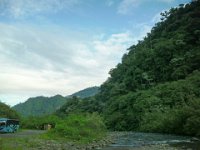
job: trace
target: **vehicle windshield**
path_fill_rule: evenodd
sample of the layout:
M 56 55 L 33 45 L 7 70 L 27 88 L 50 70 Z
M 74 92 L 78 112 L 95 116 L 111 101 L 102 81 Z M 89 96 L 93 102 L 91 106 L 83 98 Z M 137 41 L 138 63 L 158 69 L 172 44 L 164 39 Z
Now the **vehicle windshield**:
M 7 124 L 4 122 L 0 122 L 0 126 L 5 126 Z
M 7 125 L 19 125 L 19 121 L 17 120 L 16 120 L 11 119 L 7 120 Z

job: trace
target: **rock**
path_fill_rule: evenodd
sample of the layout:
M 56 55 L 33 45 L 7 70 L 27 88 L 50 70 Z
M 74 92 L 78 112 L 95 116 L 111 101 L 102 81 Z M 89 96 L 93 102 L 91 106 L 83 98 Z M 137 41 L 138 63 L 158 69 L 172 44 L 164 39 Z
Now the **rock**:
M 200 139 L 195 137 L 194 137 L 190 140 L 193 141 L 200 141 Z

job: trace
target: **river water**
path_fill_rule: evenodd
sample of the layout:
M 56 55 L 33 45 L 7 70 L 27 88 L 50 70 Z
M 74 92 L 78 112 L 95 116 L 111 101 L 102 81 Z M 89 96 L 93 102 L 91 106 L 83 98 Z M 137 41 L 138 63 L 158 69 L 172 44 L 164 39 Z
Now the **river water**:
M 197 138 L 185 136 L 180 136 L 165 134 L 147 133 L 132 132 L 128 132 L 128 133 L 120 135 L 115 139 L 114 143 L 102 149 L 103 150 L 127 150 L 136 148 L 137 149 L 143 146 L 164 144 L 168 144 L 173 147 L 179 148 L 181 149 L 200 150 L 200 142 Z

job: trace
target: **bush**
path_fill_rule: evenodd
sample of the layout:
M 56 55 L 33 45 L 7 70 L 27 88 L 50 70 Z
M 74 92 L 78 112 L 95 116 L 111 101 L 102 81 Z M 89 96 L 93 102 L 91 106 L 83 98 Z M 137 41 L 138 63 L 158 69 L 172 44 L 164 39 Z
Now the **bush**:
M 185 120 L 185 116 L 182 110 L 180 109 L 169 109 L 164 112 L 160 111 L 160 110 L 149 113 L 146 113 L 143 117 L 141 123 L 140 129 L 141 131 L 150 132 L 169 133 L 178 134 L 183 134 L 183 127 Z
M 184 109 L 187 114 L 186 122 L 184 126 L 184 130 L 187 134 L 192 135 L 200 136 L 200 98 L 198 98 L 190 102 L 188 106 Z
M 47 135 L 49 138 L 58 139 L 62 139 L 71 141 L 75 141 L 81 143 L 85 143 L 90 142 L 96 139 L 98 139 L 104 136 L 106 132 L 105 133 L 106 129 L 101 117 L 99 115 L 95 114 L 71 114 L 66 118 L 62 120 L 58 121 L 54 129 L 50 130 L 47 134 Z
M 49 115 L 47 116 L 37 117 L 33 116 L 35 117 L 32 116 L 27 118 L 23 118 L 21 122 L 21 124 L 22 128 L 29 129 L 44 129 L 44 125 L 47 124 L 51 124 L 53 128 L 55 126 L 58 121 L 59 123 L 60 118 L 54 115 Z
M 9 106 L 5 104 L 0 101 L 0 118 L 7 118 L 16 119 L 20 119 L 20 117 L 18 113 Z

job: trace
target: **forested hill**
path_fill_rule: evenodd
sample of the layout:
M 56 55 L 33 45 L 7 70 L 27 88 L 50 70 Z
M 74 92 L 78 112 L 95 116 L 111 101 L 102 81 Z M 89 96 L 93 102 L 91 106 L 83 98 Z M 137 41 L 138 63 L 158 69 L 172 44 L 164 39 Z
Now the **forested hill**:
M 0 118 L 8 118 L 15 119 L 19 119 L 19 116 L 16 111 L 11 108 L 7 105 L 3 103 L 0 101 Z
M 166 12 L 162 13 L 162 21 L 156 24 L 145 38 L 136 45 L 131 46 L 128 50 L 128 53 L 123 56 L 122 63 L 110 71 L 110 77 L 101 87 L 101 92 L 98 98 L 106 102 L 106 106 L 103 110 L 108 126 L 116 130 L 139 130 L 153 132 L 161 132 L 185 134 L 196 134 L 200 135 L 200 75 L 199 71 L 200 69 L 200 1 L 196 1 L 185 5 L 181 5 L 177 8 L 173 8 Z
M 77 92 L 69 96 L 66 97 L 71 97 L 75 96 L 81 98 L 85 98 L 93 96 L 99 93 L 100 92 L 100 88 L 96 86 L 92 87 L 90 87 Z
M 136 45 L 131 46 L 128 50 L 128 53 L 124 55 L 122 59 L 122 63 L 117 65 L 117 67 L 111 70 L 110 73 L 111 77 L 102 86 L 102 90 L 101 94 L 107 97 L 111 97 L 128 93 L 130 91 L 135 91 L 149 88 L 153 85 L 160 83 L 179 80 L 185 78 L 195 70 L 199 70 L 200 64 L 200 5 L 200 1 L 196 1 L 191 4 L 182 5 L 178 8 L 172 8 L 169 12 L 161 13 L 163 21 L 158 23 L 152 28 L 151 33 L 148 33 L 146 37 Z
M 29 98 L 26 102 L 15 105 L 15 106 L 12 108 L 18 112 L 23 116 L 38 116 L 50 114 L 54 112 L 58 109 L 64 104 L 67 103 L 65 102 L 71 98 L 71 97 L 76 96 L 80 98 L 84 98 L 88 97 L 93 96 L 99 92 L 99 87 L 90 87 L 75 93 L 69 96 L 64 97 L 60 95 L 58 95 L 51 97 L 38 96 L 38 97 Z
M 25 102 L 24 103 L 20 103 L 14 106 L 13 109 L 17 111 L 17 112 L 23 116 L 38 116 L 50 114 L 57 110 L 58 109 L 66 102 L 66 98 L 60 95 L 57 95 L 52 97 L 37 96 L 39 97 L 30 98 Z
M 194 1 L 187 4 L 180 4 L 178 8 L 173 8 L 161 14 L 162 16 L 161 21 L 156 24 L 143 40 L 139 41 L 137 45 L 131 46 L 123 57 L 122 62 L 110 71 L 110 76 L 106 82 L 101 85 L 100 89 L 100 93 L 84 102 L 80 101 L 76 101 L 76 106 L 72 103 L 66 103 L 57 113 L 69 113 L 70 111 L 89 112 L 97 111 L 103 115 L 108 127 L 113 130 L 136 130 L 150 132 L 159 132 L 194 135 L 200 135 L 200 50 L 200 1 Z

